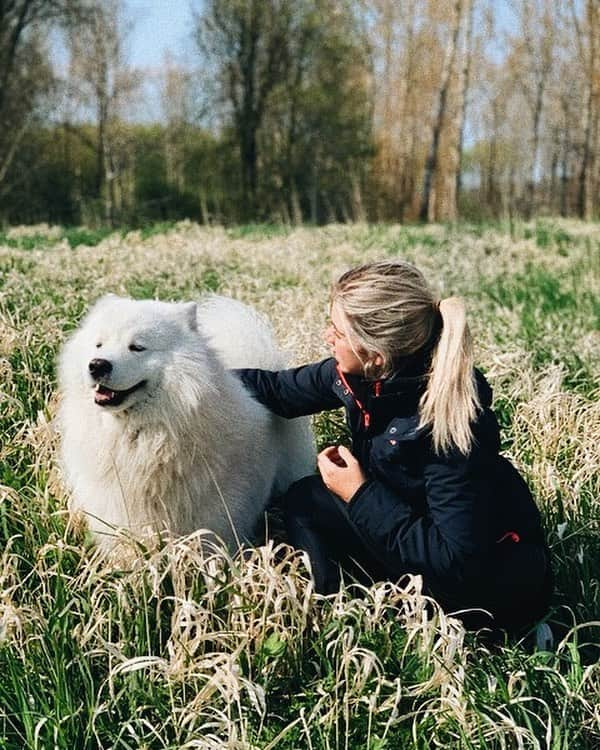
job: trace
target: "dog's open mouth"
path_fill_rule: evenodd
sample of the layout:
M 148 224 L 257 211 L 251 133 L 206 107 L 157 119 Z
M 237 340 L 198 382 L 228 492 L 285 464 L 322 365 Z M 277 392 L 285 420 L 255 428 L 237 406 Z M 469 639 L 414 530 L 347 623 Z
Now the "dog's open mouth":
M 119 391 L 110 389 L 100 384 L 96 384 L 94 388 L 94 400 L 97 405 L 102 406 L 115 406 L 119 405 L 132 393 L 146 385 L 146 381 L 144 380 L 128 389 Z

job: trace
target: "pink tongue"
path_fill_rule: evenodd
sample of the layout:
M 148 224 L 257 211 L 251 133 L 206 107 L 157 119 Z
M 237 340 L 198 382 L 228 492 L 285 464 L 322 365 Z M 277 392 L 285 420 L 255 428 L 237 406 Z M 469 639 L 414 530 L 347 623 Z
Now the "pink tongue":
M 95 396 L 95 401 L 98 402 L 110 401 L 114 396 L 114 392 L 107 389 L 108 390 L 100 390 L 96 391 Z

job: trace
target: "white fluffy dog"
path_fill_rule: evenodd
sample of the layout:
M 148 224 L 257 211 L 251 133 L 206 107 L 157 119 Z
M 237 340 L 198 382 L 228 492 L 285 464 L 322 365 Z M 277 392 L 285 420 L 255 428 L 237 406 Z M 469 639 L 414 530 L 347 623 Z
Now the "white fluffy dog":
M 126 528 L 135 536 L 152 531 L 183 535 L 204 527 L 213 531 L 231 547 L 252 537 L 269 497 L 314 470 L 314 447 L 307 419 L 288 421 L 273 415 L 249 395 L 236 376 L 226 370 L 235 367 L 281 368 L 285 363 L 266 321 L 250 308 L 234 300 L 213 296 L 203 304 L 138 301 L 109 295 L 99 300 L 63 349 L 58 373 L 62 398 L 59 414 L 63 467 L 72 492 L 71 509 L 83 511 L 98 542 L 110 546 L 118 528 Z

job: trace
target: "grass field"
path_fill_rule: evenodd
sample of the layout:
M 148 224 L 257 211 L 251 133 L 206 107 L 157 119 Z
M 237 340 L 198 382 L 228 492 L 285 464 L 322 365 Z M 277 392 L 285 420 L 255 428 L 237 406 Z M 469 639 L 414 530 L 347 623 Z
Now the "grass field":
M 600 748 L 600 314 L 600 225 L 545 220 L 534 224 L 460 227 L 337 226 L 291 230 L 283 227 L 201 228 L 190 223 L 112 234 L 44 227 L 13 229 L 0 237 L 0 748 L 82 749 L 93 748 L 273 748 L 394 750 L 398 748 L 542 748 L 572 750 Z M 92 301 L 108 290 L 138 298 L 193 299 L 208 290 L 238 297 L 268 314 L 293 363 L 326 355 L 319 336 L 325 320 L 329 282 L 342 270 L 366 259 L 397 256 L 415 262 L 444 296 L 457 293 L 465 296 L 477 345 L 477 360 L 495 389 L 495 407 L 503 425 L 504 450 L 526 474 L 541 507 L 554 558 L 557 586 L 550 619 L 557 637 L 553 652 L 539 652 L 515 642 L 491 649 L 436 608 L 428 614 L 417 577 L 406 590 L 380 583 L 355 599 L 346 591 L 327 599 L 314 596 L 303 557 L 291 550 L 274 555 L 274 543 L 257 549 L 245 561 L 233 560 L 223 551 L 203 552 L 197 537 L 174 541 L 158 552 L 136 547 L 128 561 L 112 567 L 94 554 L 82 529 L 68 525 L 67 499 L 56 460 L 57 438 L 52 422 L 57 404 L 55 365 L 58 348 Z M 339 414 L 315 418 L 319 446 L 344 436 Z

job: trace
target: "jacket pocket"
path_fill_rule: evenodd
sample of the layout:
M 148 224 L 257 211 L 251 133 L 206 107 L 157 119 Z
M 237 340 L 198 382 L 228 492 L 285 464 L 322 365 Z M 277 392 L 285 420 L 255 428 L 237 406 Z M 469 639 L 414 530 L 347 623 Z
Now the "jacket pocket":
M 384 432 L 373 438 L 370 459 L 370 467 L 373 475 L 395 489 L 401 492 L 405 498 L 413 500 L 423 495 L 424 489 L 422 458 L 423 448 L 418 439 L 421 433 L 418 427 L 418 418 L 416 417 L 396 418 L 391 421 Z

